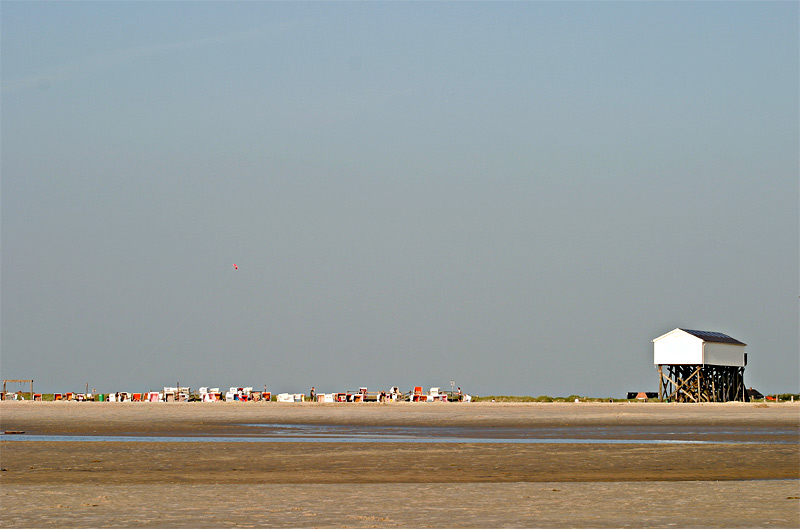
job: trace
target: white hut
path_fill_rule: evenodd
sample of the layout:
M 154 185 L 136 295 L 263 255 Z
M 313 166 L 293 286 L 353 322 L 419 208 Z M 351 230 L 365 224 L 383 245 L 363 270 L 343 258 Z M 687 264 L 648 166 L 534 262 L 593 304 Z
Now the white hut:
M 658 367 L 660 379 L 659 386 L 659 399 L 698 402 L 715 402 L 748 399 L 743 379 L 744 368 L 747 362 L 746 344 L 723 333 L 677 328 L 653 340 L 654 352 L 654 362 Z

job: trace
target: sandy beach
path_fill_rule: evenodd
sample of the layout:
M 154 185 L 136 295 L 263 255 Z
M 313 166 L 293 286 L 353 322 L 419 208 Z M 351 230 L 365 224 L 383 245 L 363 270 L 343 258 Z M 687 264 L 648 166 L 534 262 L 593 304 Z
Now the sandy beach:
M 13 439 L 0 437 L 0 521 L 4 527 L 163 527 L 216 526 L 249 527 L 440 527 L 444 526 L 573 527 L 701 526 L 706 527 L 798 527 L 800 518 L 800 404 L 761 404 L 739 403 L 692 405 L 650 403 L 292 404 L 262 403 L 54 403 L 4 402 L 0 404 L 0 431 L 25 431 Z M 284 424 L 352 427 L 448 427 L 482 438 L 530 431 L 558 437 L 551 443 L 419 442 L 251 442 L 256 433 Z M 69 442 L 23 440 L 36 435 L 127 436 L 134 440 Z M 170 442 L 176 437 L 212 436 L 241 442 Z M 703 441 L 699 444 L 647 442 L 677 432 L 682 440 Z M 598 433 L 613 435 L 615 444 L 591 441 Z

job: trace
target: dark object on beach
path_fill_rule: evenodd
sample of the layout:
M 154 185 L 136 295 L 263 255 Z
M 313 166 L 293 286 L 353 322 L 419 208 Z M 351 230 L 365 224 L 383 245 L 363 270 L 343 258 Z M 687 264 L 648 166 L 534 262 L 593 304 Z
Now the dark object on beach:
M 630 399 L 635 399 L 639 398 L 640 393 L 644 393 L 645 397 L 648 399 L 654 399 L 658 398 L 658 393 L 656 392 L 628 392 L 627 395 L 627 399 L 632 400 Z
M 9 431 L 5 431 L 4 434 L 8 435 L 17 434 L 23 434 L 26 432 L 22 431 L 18 431 L 10 430 Z

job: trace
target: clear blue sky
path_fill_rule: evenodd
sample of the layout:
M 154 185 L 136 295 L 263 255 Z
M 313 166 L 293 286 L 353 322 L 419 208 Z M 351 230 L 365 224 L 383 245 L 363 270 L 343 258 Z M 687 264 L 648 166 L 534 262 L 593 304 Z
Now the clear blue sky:
M 769 393 L 800 390 L 798 295 L 800 291 L 798 2 L 611 2 L 415 3 L 1 2 L 2 175 L 0 372 L 3 378 L 32 378 L 42 391 L 155 389 L 165 385 L 270 387 L 274 392 L 425 386 L 449 386 L 450 380 L 473 394 L 622 396 L 629 390 L 657 389 L 651 339 L 679 326 L 726 333 L 748 344 L 747 384 Z

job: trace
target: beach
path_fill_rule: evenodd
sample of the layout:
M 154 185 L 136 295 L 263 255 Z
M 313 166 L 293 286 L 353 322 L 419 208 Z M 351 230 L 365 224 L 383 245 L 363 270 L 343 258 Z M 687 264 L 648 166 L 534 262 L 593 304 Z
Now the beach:
M 706 527 L 798 527 L 800 519 L 800 405 L 740 403 L 690 405 L 655 403 L 420 403 L 365 404 L 1 402 L 0 430 L 26 433 L 0 437 L 0 521 L 4 527 L 187 527 L 199 525 L 242 527 L 438 527 L 446 526 L 573 527 L 701 526 Z M 436 432 L 421 442 L 391 442 L 369 432 L 422 432 Z M 361 440 L 340 441 L 332 435 L 368 434 Z M 81 441 L 48 440 L 48 436 L 80 436 Z M 295 428 L 290 439 L 277 438 L 288 427 Z M 24 441 L 39 435 L 44 440 Z

